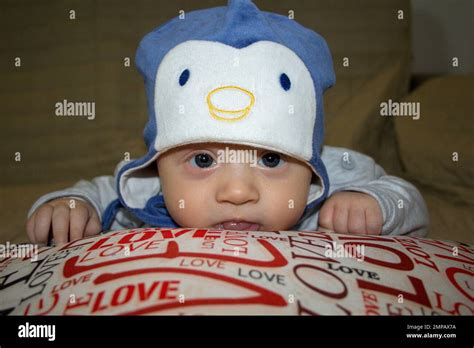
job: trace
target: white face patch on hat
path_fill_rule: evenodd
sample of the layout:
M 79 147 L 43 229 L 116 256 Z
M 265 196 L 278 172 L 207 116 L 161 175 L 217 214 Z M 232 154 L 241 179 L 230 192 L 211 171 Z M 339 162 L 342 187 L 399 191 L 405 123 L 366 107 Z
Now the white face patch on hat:
M 154 102 L 157 130 L 154 149 L 159 152 L 184 144 L 203 142 L 237 143 L 262 147 L 285 153 L 306 161 L 312 157 L 313 134 L 316 118 L 316 97 L 312 77 L 302 60 L 290 49 L 278 43 L 267 41 L 260 41 L 241 49 L 235 48 L 218 42 L 191 40 L 178 45 L 168 52 L 159 66 L 156 77 Z

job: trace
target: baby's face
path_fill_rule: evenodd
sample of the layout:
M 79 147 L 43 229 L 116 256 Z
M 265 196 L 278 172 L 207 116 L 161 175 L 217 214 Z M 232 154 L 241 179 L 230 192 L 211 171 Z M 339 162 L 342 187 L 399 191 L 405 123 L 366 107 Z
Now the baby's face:
M 215 143 L 190 144 L 170 150 L 158 158 L 157 165 L 166 207 L 176 223 L 183 227 L 253 230 L 287 230 L 296 224 L 302 215 L 307 201 L 312 175 L 311 169 L 305 164 L 294 159 L 278 153 L 241 145 Z M 248 222 L 253 224 L 236 224 L 236 220 Z M 235 163 L 238 158 L 240 152 L 240 163 Z M 252 157 L 256 153 L 256 158 Z

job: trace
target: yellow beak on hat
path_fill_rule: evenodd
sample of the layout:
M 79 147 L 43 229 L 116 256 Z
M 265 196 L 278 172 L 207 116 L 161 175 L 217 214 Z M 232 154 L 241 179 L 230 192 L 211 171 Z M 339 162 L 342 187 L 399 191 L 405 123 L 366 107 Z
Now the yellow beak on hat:
M 209 92 L 206 99 L 210 114 L 214 118 L 221 121 L 233 122 L 242 120 L 248 115 L 255 102 L 255 96 L 249 91 L 243 88 L 236 86 L 222 86 L 217 88 L 216 88 Z M 227 109 L 214 105 L 212 101 L 212 97 L 224 93 L 229 93 L 229 92 L 233 93 L 237 97 L 247 96 L 249 100 L 247 105 L 243 108 L 235 109 L 231 108 Z

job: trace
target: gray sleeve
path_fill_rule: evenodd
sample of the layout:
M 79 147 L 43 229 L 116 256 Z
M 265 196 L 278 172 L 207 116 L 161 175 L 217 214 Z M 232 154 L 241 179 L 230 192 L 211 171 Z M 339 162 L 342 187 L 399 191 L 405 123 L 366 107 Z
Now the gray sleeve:
M 382 235 L 395 235 L 426 236 L 428 231 L 429 217 L 427 208 L 423 198 L 415 186 L 400 178 L 386 174 L 384 170 L 370 157 L 348 149 L 325 146 L 323 150 L 322 159 L 326 166 L 328 172 L 330 184 L 330 194 L 341 191 L 351 191 L 362 192 L 370 195 L 377 200 L 382 211 L 384 224 L 382 230 Z

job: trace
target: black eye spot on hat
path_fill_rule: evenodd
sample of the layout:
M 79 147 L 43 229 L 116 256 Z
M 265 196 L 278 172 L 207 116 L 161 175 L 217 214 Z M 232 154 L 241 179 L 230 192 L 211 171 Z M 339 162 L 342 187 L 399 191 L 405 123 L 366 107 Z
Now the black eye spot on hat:
M 291 86 L 291 82 L 287 74 L 283 73 L 280 76 L 280 84 L 285 91 L 287 91 L 289 90 Z
M 179 78 L 179 84 L 182 86 L 184 86 L 188 80 L 190 75 L 190 71 L 187 69 L 185 69 L 181 74 Z

